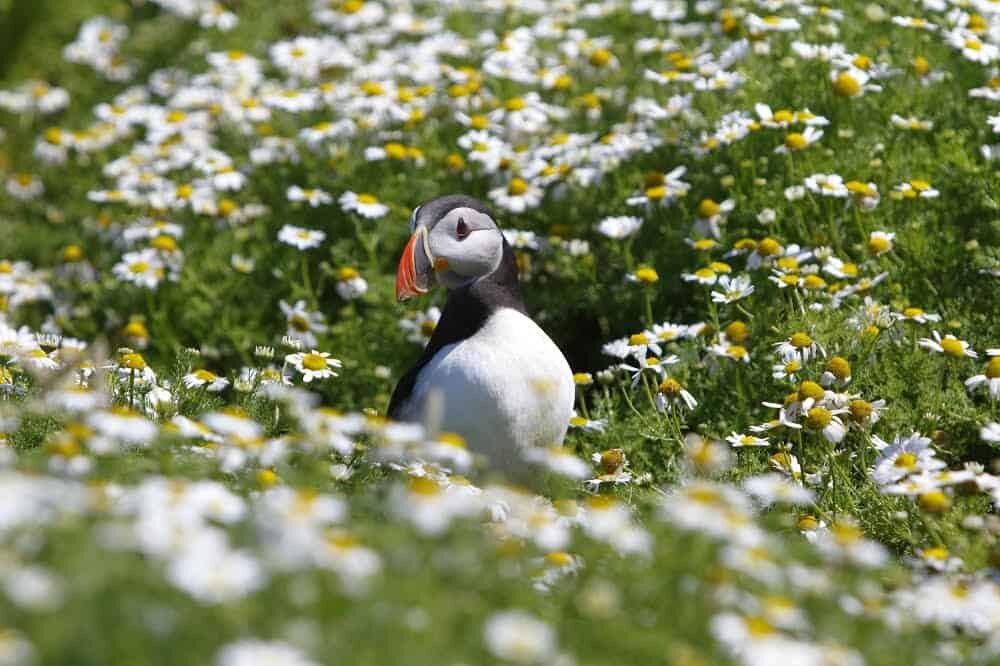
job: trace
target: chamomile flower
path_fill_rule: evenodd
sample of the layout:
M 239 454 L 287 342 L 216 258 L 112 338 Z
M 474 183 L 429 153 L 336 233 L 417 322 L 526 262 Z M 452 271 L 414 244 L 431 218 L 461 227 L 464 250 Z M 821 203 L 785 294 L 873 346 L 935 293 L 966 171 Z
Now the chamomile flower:
M 425 311 L 419 311 L 400 320 L 399 325 L 407 334 L 407 340 L 416 344 L 423 346 L 429 341 L 434 331 L 441 316 L 441 309 L 435 306 L 432 306 Z
M 713 290 L 711 294 L 712 301 L 717 303 L 728 304 L 744 299 L 754 292 L 755 288 L 748 275 L 741 275 L 733 277 L 726 275 L 719 275 L 716 286 L 721 287 L 720 291 Z
M 720 341 L 720 342 L 709 347 L 710 352 L 714 357 L 726 358 L 747 364 L 750 362 L 750 356 L 748 350 L 741 345 L 736 344 L 732 344 L 725 340 Z
M 826 174 L 818 173 L 807 177 L 804 181 L 805 186 L 809 191 L 826 197 L 845 198 L 848 196 L 849 192 L 843 181 L 842 177 L 836 174 Z
M 221 377 L 206 369 L 197 369 L 183 376 L 182 381 L 187 388 L 204 388 L 206 391 L 216 393 L 223 391 L 230 383 L 225 377 Z
M 933 338 L 923 338 L 919 339 L 918 343 L 921 347 L 933 352 L 943 354 L 953 359 L 970 358 L 977 358 L 979 354 L 972 350 L 967 342 L 959 339 L 951 334 L 946 334 L 943 338 L 937 330 L 932 331 Z
M 524 451 L 524 456 L 526 460 L 540 465 L 549 471 L 568 478 L 582 481 L 590 475 L 591 469 L 589 465 L 567 448 L 561 447 L 536 447 Z
M 544 191 L 536 185 L 519 177 L 513 177 L 508 184 L 491 190 L 488 194 L 490 199 L 499 207 L 514 213 L 521 213 L 539 206 L 544 195 Z
M 279 230 L 277 239 L 300 250 L 312 249 L 317 247 L 326 239 L 326 233 L 319 230 L 312 230 L 286 224 Z
M 775 148 L 774 152 L 780 154 L 787 154 L 804 150 L 820 140 L 823 136 L 824 132 L 809 125 L 803 132 L 792 132 L 786 135 L 783 144 Z
M 338 201 L 342 209 L 346 212 L 354 212 L 363 217 L 370 219 L 378 219 L 383 217 L 389 213 L 389 206 L 381 202 L 375 195 L 368 193 L 356 193 L 352 191 L 348 191 L 341 195 Z
M 216 666 L 259 666 L 263 664 L 272 664 L 276 666 L 316 666 L 316 662 L 312 661 L 299 649 L 291 645 L 280 642 L 270 642 L 253 639 L 244 639 L 226 645 L 216 654 Z
M 934 189 L 928 181 L 919 179 L 914 179 L 895 186 L 894 191 L 896 197 L 905 200 L 926 199 L 937 198 L 940 194 L 938 190 Z
M 325 317 L 320 311 L 309 311 L 306 306 L 306 301 L 300 300 L 291 305 L 283 300 L 278 303 L 282 313 L 286 317 L 287 329 L 286 336 L 300 342 L 302 347 L 311 348 L 315 347 L 317 343 L 316 334 L 326 333 L 329 329 L 325 321 Z
M 890 121 L 892 125 L 898 129 L 919 132 L 926 132 L 932 130 L 934 126 L 933 121 L 919 119 L 915 117 L 903 117 L 897 114 L 892 114 Z
M 597 226 L 597 231 L 606 237 L 617 240 L 625 239 L 637 233 L 642 225 L 642 218 L 627 216 L 620 216 L 618 217 L 607 217 L 600 221 Z
M 354 267 L 342 267 L 337 272 L 336 276 L 337 280 L 335 288 L 339 296 L 345 300 L 353 300 L 359 298 L 368 292 L 368 283 Z
M 552 627 L 529 613 L 518 610 L 507 610 L 494 613 L 488 618 L 483 628 L 483 637 L 487 650 L 496 658 L 515 663 L 526 664 L 551 663 L 557 655 L 558 647 L 556 632 Z
M 288 188 L 286 195 L 289 201 L 297 203 L 305 202 L 311 207 L 315 208 L 321 205 L 332 203 L 332 198 L 330 194 L 320 189 L 305 189 L 297 185 L 293 185 Z
M 930 439 L 913 432 L 910 436 L 899 436 L 889 443 L 873 435 L 873 443 L 880 454 L 871 471 L 872 478 L 880 485 L 894 483 L 907 476 L 943 469 L 946 465 L 936 458 Z
M 733 432 L 725 439 L 733 448 L 754 447 L 766 447 L 770 446 L 769 438 L 765 438 Z
M 919 307 L 910 307 L 904 308 L 902 312 L 893 312 L 892 315 L 897 321 L 908 321 L 920 324 L 926 324 L 932 322 L 937 322 L 941 321 L 941 315 L 934 313 L 928 313 Z
M 671 355 L 663 358 L 655 357 L 637 357 L 637 362 L 635 366 L 625 363 L 619 365 L 622 369 L 632 373 L 632 388 L 636 387 L 641 381 L 644 371 L 650 371 L 653 375 L 661 377 L 665 375 L 667 366 L 678 363 L 680 359 L 675 355 Z
M 285 356 L 285 362 L 295 368 L 302 375 L 304 382 L 309 383 L 317 379 L 324 379 L 337 376 L 335 369 L 339 369 L 342 365 L 341 361 L 330 357 L 330 353 L 313 350 L 309 352 L 301 352 Z
M 970 393 L 976 390 L 981 386 L 986 386 L 988 394 L 992 400 L 1000 399 L 1000 350 L 988 350 L 990 357 L 984 368 L 983 373 L 975 375 L 965 380 L 964 384 Z
M 44 191 L 44 187 L 40 178 L 30 173 L 18 173 L 7 179 L 6 186 L 6 192 L 13 198 L 23 201 L 29 201 L 38 198 Z
M 774 344 L 777 355 L 785 361 L 794 360 L 798 360 L 804 364 L 817 355 L 825 356 L 825 351 L 822 346 L 806 333 L 800 331 L 793 334 L 783 341 Z
M 665 377 L 660 383 L 654 398 L 657 410 L 661 412 L 672 411 L 677 408 L 685 408 L 692 411 L 698 404 L 697 400 L 675 379 L 670 377 Z
M 707 197 L 699 203 L 695 211 L 696 219 L 694 228 L 697 235 L 720 239 L 720 231 L 719 226 L 730 212 L 735 208 L 735 201 L 730 198 L 719 203 Z

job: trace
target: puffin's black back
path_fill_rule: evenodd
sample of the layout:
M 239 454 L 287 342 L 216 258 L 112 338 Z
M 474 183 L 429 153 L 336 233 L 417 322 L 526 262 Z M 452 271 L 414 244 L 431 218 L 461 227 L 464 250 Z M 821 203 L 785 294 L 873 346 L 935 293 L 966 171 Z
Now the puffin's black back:
M 467 285 L 449 292 L 447 301 L 441 317 L 422 355 L 416 363 L 400 380 L 393 392 L 387 414 L 391 418 L 398 419 L 400 409 L 411 395 L 420 372 L 443 347 L 471 337 L 481 328 L 492 313 L 501 308 L 512 308 L 522 313 L 527 314 L 520 292 L 517 266 L 513 250 L 505 238 L 501 262 L 494 272 Z M 456 207 L 453 202 L 448 209 Z

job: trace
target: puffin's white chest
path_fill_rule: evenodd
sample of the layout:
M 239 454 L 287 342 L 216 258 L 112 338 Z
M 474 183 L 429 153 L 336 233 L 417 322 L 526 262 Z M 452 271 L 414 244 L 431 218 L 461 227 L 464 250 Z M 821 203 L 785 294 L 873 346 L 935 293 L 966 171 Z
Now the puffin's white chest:
M 494 312 L 476 334 L 462 341 L 443 347 L 420 372 L 412 396 L 404 411 L 406 419 L 423 421 L 428 397 L 435 392 L 441 403 L 441 429 L 461 434 L 473 450 L 487 455 L 495 466 L 515 467 L 519 458 L 514 447 L 548 446 L 561 444 L 571 416 L 575 393 L 571 369 L 561 351 L 535 322 L 515 310 L 505 308 Z

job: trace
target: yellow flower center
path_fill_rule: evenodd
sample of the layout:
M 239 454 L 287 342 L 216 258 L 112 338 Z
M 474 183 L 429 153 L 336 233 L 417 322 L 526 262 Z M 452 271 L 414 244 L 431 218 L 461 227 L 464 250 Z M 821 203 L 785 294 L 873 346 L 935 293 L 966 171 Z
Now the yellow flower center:
M 155 249 L 166 252 L 172 252 L 177 250 L 177 242 L 172 236 L 166 235 L 160 235 L 152 240 L 150 244 Z
M 462 449 L 467 448 L 466 440 L 459 434 L 451 432 L 443 432 L 438 435 L 438 441 L 452 447 Z
M 764 637 L 774 634 L 774 628 L 765 618 L 758 616 L 749 616 L 745 618 L 746 628 L 749 634 L 754 637 Z
M 996 379 L 1000 378 L 1000 356 L 993 356 L 986 365 L 985 374 L 988 379 Z
M 518 111 L 522 110 L 526 107 L 526 103 L 524 99 L 520 97 L 515 97 L 507 100 L 504 106 L 507 111 Z
M 74 263 L 80 261 L 83 257 L 83 251 L 78 245 L 72 244 L 65 247 L 62 254 L 63 261 L 70 263 Z
M 798 272 L 799 266 L 799 261 L 795 257 L 789 256 L 785 256 L 779 258 L 775 263 L 778 268 L 791 273 Z
M 719 214 L 721 210 L 720 205 L 711 199 L 703 199 L 699 204 L 697 208 L 697 213 L 700 218 L 711 218 Z
M 925 313 L 921 308 L 912 307 L 908 307 L 903 310 L 904 317 L 913 318 L 921 316 Z
M 666 187 L 661 185 L 649 188 L 645 190 L 645 195 L 648 199 L 653 200 L 658 200 L 662 199 L 667 195 L 667 191 Z
M 142 321 L 136 320 L 132 320 L 123 328 L 123 333 L 126 337 L 133 338 L 147 338 L 149 335 L 148 330 Z
M 709 268 L 716 273 L 729 273 L 733 270 L 730 265 L 726 263 L 717 261 L 714 261 L 709 264 Z
M 738 320 L 730 323 L 725 329 L 726 337 L 736 343 L 741 343 L 748 337 L 749 333 L 748 326 L 743 322 Z
M 441 492 L 441 488 L 436 482 L 426 477 L 412 477 L 409 482 L 409 489 L 411 493 L 426 497 L 432 497 L 437 495 Z
M 638 281 L 647 284 L 651 284 L 657 282 L 659 278 L 657 273 L 654 268 L 645 267 L 636 270 L 635 275 Z
M 683 390 L 681 384 L 673 378 L 666 378 L 661 383 L 659 387 L 659 392 L 668 397 L 676 397 L 680 395 L 682 390 Z
M 421 334 L 426 337 L 428 337 L 435 331 L 436 325 L 434 321 L 430 320 L 426 320 L 421 323 L 420 328 Z
M 851 364 L 847 362 L 847 359 L 841 356 L 835 356 L 826 363 L 826 371 L 838 379 L 842 381 L 851 376 Z
M 328 365 L 326 358 L 316 353 L 308 353 L 303 356 L 301 363 L 303 367 L 311 371 L 321 371 L 327 369 Z
M 786 135 L 784 145 L 790 150 L 801 150 L 808 146 L 808 142 L 805 136 L 800 133 L 794 132 Z
M 545 558 L 547 564 L 559 567 L 567 567 L 573 565 L 573 559 L 571 555 L 563 551 L 549 552 Z
M 120 367 L 128 369 L 141 371 L 146 369 L 147 365 L 143 357 L 140 354 L 132 352 L 134 353 L 128 353 L 123 355 L 120 362 Z
M 610 51 L 606 49 L 596 49 L 589 55 L 589 60 L 592 65 L 596 67 L 604 67 L 611 61 L 612 55 Z
M 203 382 L 208 383 L 215 381 L 218 377 L 213 373 L 205 369 L 198 369 L 193 374 L 198 380 Z
M 289 317 L 288 322 L 292 329 L 301 332 L 309 331 L 311 327 L 309 320 L 303 315 L 296 313 Z
M 869 184 L 860 181 L 852 180 L 845 183 L 845 186 L 852 194 L 863 197 L 871 197 L 875 196 L 876 192 Z
M 378 203 L 378 199 L 374 195 L 367 193 L 362 193 L 357 195 L 357 202 L 361 204 L 369 205 Z
M 760 256 L 765 257 L 775 256 L 781 252 L 781 246 L 774 238 L 767 237 L 760 241 L 757 246 L 756 251 Z
M 890 239 L 882 236 L 877 236 L 869 239 L 867 246 L 870 253 L 874 255 L 880 255 L 890 250 L 892 246 Z
M 601 455 L 600 462 L 603 471 L 608 474 L 613 473 L 623 465 L 625 458 L 623 450 L 619 448 L 605 450 Z
M 810 409 L 807 414 L 806 421 L 806 426 L 814 430 L 821 430 L 830 424 L 832 420 L 832 415 L 826 408 L 817 406 Z
M 643 345 L 647 345 L 651 342 L 649 338 L 645 333 L 638 333 L 630 336 L 629 340 L 629 344 L 634 346 Z
M 965 355 L 965 349 L 960 340 L 951 337 L 941 340 L 940 344 L 943 350 L 944 354 L 954 358 L 963 358 Z
M 772 118 L 773 122 L 780 124 L 784 124 L 792 122 L 794 119 L 794 115 L 792 111 L 785 109 L 776 111 L 772 114 Z
M 905 452 L 898 455 L 895 459 L 893 464 L 897 467 L 908 470 L 913 470 L 916 466 L 918 460 L 916 455 L 909 452 Z
M 947 495 L 941 490 L 934 490 L 921 494 L 918 501 L 921 509 L 929 513 L 945 513 L 951 506 L 951 502 Z
M 949 556 L 949 551 L 945 548 L 941 546 L 937 546 L 924 549 L 919 553 L 926 559 L 941 561 L 947 560 Z
M 849 406 L 850 412 L 855 421 L 864 421 L 871 417 L 875 407 L 871 403 L 861 399 L 855 399 L 850 402 Z
M 861 93 L 861 85 L 852 75 L 847 72 L 841 72 L 833 82 L 833 89 L 835 94 L 842 97 L 855 97 Z
M 522 178 L 513 178 L 510 182 L 508 188 L 508 193 L 513 196 L 518 196 L 528 192 L 528 185 Z
M 810 347 L 813 343 L 812 339 L 806 333 L 798 332 L 792 335 L 789 340 L 791 345 L 799 349 Z
M 814 400 L 819 400 L 823 398 L 825 394 L 824 389 L 817 383 L 806 379 L 805 381 L 801 382 L 798 388 L 798 393 L 802 399 L 812 398 Z
M 855 543 L 861 539 L 862 535 L 861 530 L 855 525 L 848 523 L 834 523 L 830 529 L 831 533 L 836 541 L 841 545 L 849 545 Z
M 803 281 L 803 286 L 807 289 L 816 290 L 824 288 L 826 284 L 825 280 L 817 275 L 813 274 L 808 274 Z
M 338 270 L 337 277 L 339 281 L 343 281 L 352 280 L 358 278 L 360 274 L 355 268 L 351 267 L 343 267 Z
M 392 159 L 402 160 L 406 158 L 407 154 L 407 150 L 405 146 L 397 142 L 392 142 L 385 144 L 384 149 L 388 157 Z

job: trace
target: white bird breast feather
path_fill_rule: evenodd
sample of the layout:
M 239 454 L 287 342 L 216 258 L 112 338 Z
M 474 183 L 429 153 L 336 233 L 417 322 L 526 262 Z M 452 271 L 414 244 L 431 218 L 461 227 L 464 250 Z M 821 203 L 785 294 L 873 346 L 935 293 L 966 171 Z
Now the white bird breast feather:
M 478 331 L 467 339 L 442 347 L 418 375 L 412 397 L 402 412 L 403 420 L 424 420 L 427 404 L 439 401 L 441 418 L 440 429 L 463 435 L 472 450 L 488 456 L 495 467 L 518 466 L 518 448 L 559 445 L 563 441 L 572 412 L 575 392 L 571 370 L 561 351 L 537 324 L 528 317 L 513 309 L 503 308 L 492 314 Z

